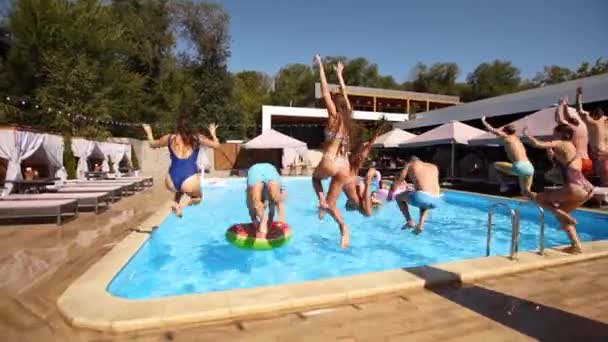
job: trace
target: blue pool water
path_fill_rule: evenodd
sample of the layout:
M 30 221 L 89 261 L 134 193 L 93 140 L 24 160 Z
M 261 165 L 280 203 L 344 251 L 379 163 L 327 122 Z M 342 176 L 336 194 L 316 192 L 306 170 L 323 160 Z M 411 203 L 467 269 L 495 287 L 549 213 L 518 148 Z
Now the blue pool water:
M 401 229 L 405 221 L 395 202 L 386 204 L 371 217 L 364 217 L 356 212 L 343 212 L 351 231 L 351 247 L 345 250 L 339 249 L 339 230 L 329 215 L 322 221 L 318 220 L 315 197 L 309 177 L 284 180 L 289 195 L 286 205 L 286 218 L 292 229 L 293 238 L 287 245 L 272 251 L 251 251 L 238 249 L 225 240 L 225 230 L 232 224 L 249 221 L 245 203 L 245 181 L 241 179 L 227 180 L 223 186 L 207 187 L 203 204 L 185 209 L 182 220 L 171 214 L 160 226 L 130 261 L 116 276 L 107 288 L 115 296 L 137 299 L 255 287 L 335 277 L 484 256 L 487 226 L 487 208 L 497 199 L 449 191 L 445 193 L 446 206 L 430 213 L 424 232 L 419 235 Z M 583 241 L 608 239 L 607 216 L 586 212 L 575 212 L 580 237 Z M 520 250 L 535 250 L 538 245 L 538 213 L 536 207 L 527 204 L 522 210 Z M 509 252 L 510 224 L 507 216 L 499 212 L 495 217 L 495 228 L 492 247 L 493 254 L 505 255 Z M 547 215 L 546 246 L 569 244 L 566 234 L 557 229 L 557 222 L 551 215 Z M 415 221 L 418 216 L 417 209 L 411 207 Z M 339 204 L 340 208 L 344 207 L 345 199 L 342 195 Z

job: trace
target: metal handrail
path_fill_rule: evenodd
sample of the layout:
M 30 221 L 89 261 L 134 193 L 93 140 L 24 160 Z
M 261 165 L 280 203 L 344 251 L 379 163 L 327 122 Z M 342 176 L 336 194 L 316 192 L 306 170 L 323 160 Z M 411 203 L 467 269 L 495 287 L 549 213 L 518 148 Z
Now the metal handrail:
M 529 203 L 533 203 L 535 205 L 539 212 L 540 216 L 540 228 L 539 247 L 539 253 L 540 255 L 544 255 L 544 250 L 545 238 L 544 240 L 545 232 L 545 210 L 540 205 L 535 202 L 521 202 L 518 207 L 520 207 L 524 205 Z
M 507 208 L 510 214 L 511 218 L 512 230 L 512 234 L 510 256 L 511 259 L 514 259 L 518 249 L 519 225 L 519 219 L 518 210 L 512 208 L 507 204 L 503 202 L 499 202 L 491 205 L 488 211 L 488 229 L 486 251 L 486 256 L 490 256 L 490 249 L 492 233 L 492 221 L 493 209 L 501 206 Z

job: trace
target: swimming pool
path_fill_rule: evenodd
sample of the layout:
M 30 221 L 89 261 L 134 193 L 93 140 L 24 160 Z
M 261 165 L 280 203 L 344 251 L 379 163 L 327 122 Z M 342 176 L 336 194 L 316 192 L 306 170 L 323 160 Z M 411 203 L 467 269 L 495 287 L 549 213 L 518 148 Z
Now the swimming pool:
M 321 279 L 484 256 L 487 224 L 487 207 L 498 200 L 489 197 L 448 191 L 445 195 L 446 204 L 442 209 L 431 212 L 423 233 L 418 235 L 400 229 L 405 222 L 396 204 L 389 202 L 368 219 L 356 212 L 342 211 L 351 230 L 351 247 L 345 250 L 339 249 L 339 229 L 329 216 L 321 221 L 317 218 L 316 201 L 309 178 L 294 178 L 284 180 L 289 196 L 286 206 L 286 218 L 292 229 L 293 238 L 288 244 L 278 249 L 266 252 L 241 250 L 229 244 L 225 239 L 225 230 L 234 223 L 249 221 L 244 199 L 245 179 L 227 179 L 222 186 L 208 186 L 203 204 L 185 209 L 183 219 L 170 215 L 110 283 L 107 289 L 112 295 L 132 299 L 145 299 L 185 294 L 210 292 Z M 605 216 L 588 212 L 576 212 L 579 236 L 584 241 L 608 239 L 608 229 Z M 521 209 L 520 251 L 536 249 L 538 244 L 538 214 L 534 206 L 526 206 Z M 495 215 L 495 227 L 492 246 L 493 254 L 508 255 L 511 234 L 509 218 L 500 212 Z M 556 229 L 558 224 L 551 215 L 547 215 L 546 246 L 569 244 L 565 233 Z M 339 203 L 340 208 L 344 207 L 345 198 L 341 197 Z M 411 211 L 417 220 L 417 209 Z

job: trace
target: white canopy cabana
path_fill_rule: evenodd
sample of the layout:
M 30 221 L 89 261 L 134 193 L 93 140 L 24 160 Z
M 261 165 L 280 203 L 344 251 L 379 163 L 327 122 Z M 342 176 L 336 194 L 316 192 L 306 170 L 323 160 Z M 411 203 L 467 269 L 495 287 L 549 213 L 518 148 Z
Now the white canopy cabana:
M 63 165 L 63 159 L 64 145 L 63 138 L 55 135 L 10 129 L 11 130 L 0 130 L 0 158 L 8 159 L 8 163 L 5 180 L 22 180 L 21 167 L 21 163 L 25 160 L 32 157 L 38 160 L 43 161 L 49 166 L 49 176 L 57 178 L 63 182 L 67 177 L 67 173 Z M 6 183 L 2 195 L 8 194 L 12 189 L 12 184 Z
M 422 147 L 427 146 L 451 144 L 451 176 L 454 177 L 455 144 L 466 144 L 473 138 L 485 133 L 485 131 L 476 128 L 462 123 L 458 121 L 451 121 L 447 123 L 435 128 L 408 141 L 399 145 L 401 147 Z
M 88 166 L 88 159 L 92 157 L 97 158 L 102 160 L 102 171 L 109 171 L 109 167 L 106 156 L 101 147 L 103 143 L 95 141 L 88 140 L 81 138 L 73 138 L 71 141 L 71 145 L 72 151 L 75 157 L 79 158 L 76 171 L 77 173 L 77 178 L 81 179 L 85 179 L 85 173 L 89 171 Z
M 539 138 L 544 138 L 552 136 L 554 127 L 557 125 L 555 121 L 555 114 L 556 106 L 545 108 L 524 117 L 511 123 L 516 130 L 518 136 L 523 136 L 523 129 L 527 127 L 529 135 Z M 499 144 L 501 140 L 489 131 L 470 140 L 469 143 L 475 145 L 484 145 Z M 568 112 L 570 116 L 581 120 L 575 108 L 569 107 Z M 498 129 L 502 129 L 505 126 L 503 126 Z M 584 124 L 582 120 L 580 124 Z
M 283 151 L 282 163 L 284 167 L 290 163 L 298 155 L 304 157 L 307 150 L 307 146 L 306 143 L 291 137 L 272 129 L 271 129 L 242 145 L 243 148 L 248 149 L 282 149 Z
M 126 144 L 105 142 L 101 142 L 99 145 L 101 150 L 106 157 L 111 161 L 114 166 L 114 172 L 119 178 L 121 175 L 119 168 L 120 161 L 127 160 L 130 162 L 131 150 L 131 145 Z M 109 166 L 105 158 L 102 164 L 102 170 L 109 171 Z M 105 166 L 108 169 L 104 169 L 104 164 Z
M 399 128 L 395 128 L 390 131 L 380 136 L 376 139 L 376 143 L 372 146 L 376 147 L 393 148 L 399 147 L 400 144 L 405 143 L 410 140 L 417 136 L 416 135 L 405 131 Z

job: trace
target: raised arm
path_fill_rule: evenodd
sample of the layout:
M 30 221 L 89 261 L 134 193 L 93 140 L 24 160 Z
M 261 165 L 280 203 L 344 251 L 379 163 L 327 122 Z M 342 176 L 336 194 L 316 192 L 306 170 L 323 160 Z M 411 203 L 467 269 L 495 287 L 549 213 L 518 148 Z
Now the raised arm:
M 481 120 L 486 129 L 487 130 L 497 136 L 501 137 L 505 137 L 506 135 L 505 133 L 495 128 L 488 123 L 486 119 L 486 115 L 481 118 Z
M 343 78 L 343 73 L 344 67 L 343 63 L 339 61 L 336 66 L 335 68 L 339 82 L 342 94 L 344 97 L 346 101 L 347 107 L 349 111 L 353 111 L 347 94 L 346 85 Z
M 169 135 L 166 135 L 156 140 L 154 139 L 151 127 L 147 124 L 143 124 L 142 126 L 147 136 L 147 138 L 149 142 L 149 146 L 154 149 L 163 147 L 168 146 L 169 139 Z
M 582 119 L 584 120 L 588 120 L 588 118 L 587 113 L 583 110 L 582 103 L 582 87 L 577 87 L 576 92 L 576 108 L 577 112 Z
M 314 58 L 314 62 L 318 64 L 320 77 L 321 92 L 325 102 L 329 117 L 332 119 L 337 116 L 336 108 L 329 91 L 327 81 L 323 64 L 320 55 L 316 54 Z
M 199 140 L 202 145 L 210 147 L 216 149 L 220 147 L 220 144 L 218 139 L 216 135 L 216 130 L 219 126 L 215 124 L 210 124 L 208 127 L 209 132 L 211 136 L 211 139 L 210 139 L 203 135 L 199 135 Z
M 532 136 L 527 135 L 527 128 L 524 128 L 523 134 L 527 139 L 523 141 L 527 141 L 529 145 L 530 145 L 537 148 L 550 149 L 558 146 L 560 142 L 556 141 L 552 141 L 544 142 L 537 139 Z
M 559 124 L 568 124 L 564 119 L 564 117 L 562 111 L 563 109 L 564 111 L 565 102 L 564 98 L 560 98 L 557 106 L 556 107 L 554 118 L 556 123 Z

